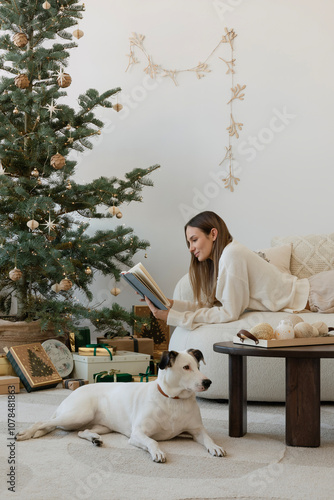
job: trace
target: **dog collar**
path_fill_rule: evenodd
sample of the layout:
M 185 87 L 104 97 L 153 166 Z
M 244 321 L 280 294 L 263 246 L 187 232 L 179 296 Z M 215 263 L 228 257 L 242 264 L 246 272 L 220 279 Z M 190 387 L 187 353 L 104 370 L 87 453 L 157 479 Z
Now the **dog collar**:
M 159 384 L 157 384 L 157 387 L 160 393 L 165 397 L 173 399 L 179 399 L 179 397 L 178 396 L 174 397 L 171 397 L 166 394 L 161 388 Z

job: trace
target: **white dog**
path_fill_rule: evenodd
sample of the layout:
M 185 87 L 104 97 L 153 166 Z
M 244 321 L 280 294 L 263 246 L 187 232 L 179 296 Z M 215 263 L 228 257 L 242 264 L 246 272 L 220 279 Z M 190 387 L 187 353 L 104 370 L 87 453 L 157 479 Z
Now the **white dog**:
M 52 431 L 58 427 L 68 431 L 79 430 L 78 436 L 88 440 L 98 446 L 102 445 L 100 435 L 112 432 L 117 432 L 128 436 L 130 444 L 148 450 L 154 462 L 165 462 L 165 454 L 160 449 L 157 441 L 168 440 L 183 433 L 190 434 L 194 440 L 203 445 L 212 455 L 221 457 L 225 455 L 225 451 L 213 442 L 203 426 L 199 408 L 196 401 L 195 392 L 206 391 L 211 384 L 210 380 L 199 371 L 199 362 L 204 360 L 201 351 L 192 349 L 178 353 L 174 351 L 165 351 L 161 358 L 157 380 L 146 383 L 99 383 L 82 386 L 69 395 L 60 405 L 51 419 L 43 423 L 36 423 L 26 430 L 18 433 L 15 439 L 22 440 L 40 437 Z

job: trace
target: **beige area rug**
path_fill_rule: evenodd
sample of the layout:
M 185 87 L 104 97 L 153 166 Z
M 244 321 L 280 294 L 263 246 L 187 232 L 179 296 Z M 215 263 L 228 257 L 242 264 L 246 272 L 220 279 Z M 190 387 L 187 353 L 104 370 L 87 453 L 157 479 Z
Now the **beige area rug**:
M 199 400 L 202 415 L 205 426 L 215 441 L 227 450 L 227 458 L 217 458 L 210 456 L 205 449 L 188 438 L 178 438 L 161 444 L 162 449 L 167 453 L 167 462 L 163 464 L 153 463 L 148 453 L 129 445 L 127 437 L 117 434 L 103 435 L 104 446 L 99 448 L 71 433 L 58 430 L 40 439 L 14 443 L 9 435 L 7 426 L 8 404 L 7 396 L 0 396 L 1 427 L 0 432 L 0 499 L 53 500 L 93 499 L 102 500 L 130 500 L 269 499 L 333 499 L 334 492 L 334 405 L 322 405 L 321 448 L 302 448 L 286 447 L 284 440 L 285 426 L 284 405 L 252 405 L 248 406 L 248 434 L 242 438 L 228 438 L 228 405 L 208 400 Z M 15 415 L 16 431 L 23 429 L 32 423 L 49 418 L 59 403 L 70 393 L 66 390 L 57 388 L 33 393 L 22 392 L 15 398 Z M 7 475 L 10 470 L 9 458 L 15 458 L 15 493 L 8 491 Z

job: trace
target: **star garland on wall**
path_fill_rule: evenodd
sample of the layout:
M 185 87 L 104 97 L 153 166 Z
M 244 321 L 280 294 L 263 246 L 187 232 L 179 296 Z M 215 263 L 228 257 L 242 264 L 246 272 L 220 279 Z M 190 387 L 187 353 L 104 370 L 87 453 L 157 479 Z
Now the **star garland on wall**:
M 231 52 L 229 61 L 219 57 L 226 65 L 227 69 L 226 74 L 231 74 L 231 95 L 227 104 L 230 108 L 230 124 L 227 128 L 228 134 L 228 146 L 225 147 L 225 155 L 219 166 L 228 161 L 229 170 L 227 177 L 222 179 L 225 188 L 233 192 L 240 179 L 234 175 L 234 168 L 233 164 L 234 160 L 232 148 L 232 138 L 238 140 L 244 124 L 235 119 L 233 105 L 236 100 L 244 100 L 246 85 L 235 84 L 234 80 L 236 61 L 234 54 L 234 41 L 237 35 L 233 29 L 225 28 L 225 33 L 217 45 L 211 52 L 203 62 L 199 62 L 197 66 L 184 69 L 168 69 L 159 64 L 155 64 L 152 56 L 146 50 L 144 46 L 145 35 L 133 33 L 130 38 L 130 48 L 128 56 L 129 60 L 128 65 L 125 71 L 127 72 L 132 66 L 139 63 L 135 53 L 136 49 L 140 50 L 147 60 L 147 66 L 142 70 L 153 79 L 159 75 L 171 79 L 176 86 L 179 84 L 177 78 L 180 73 L 189 72 L 196 74 L 198 79 L 205 77 L 207 73 L 212 72 L 209 68 L 208 62 L 220 47 L 222 45 L 229 44 Z

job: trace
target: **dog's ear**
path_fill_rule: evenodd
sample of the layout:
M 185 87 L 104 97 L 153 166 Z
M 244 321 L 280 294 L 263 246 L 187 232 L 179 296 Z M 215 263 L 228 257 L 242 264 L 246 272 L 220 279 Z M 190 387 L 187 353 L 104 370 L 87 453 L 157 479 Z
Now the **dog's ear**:
M 187 352 L 192 355 L 193 355 L 199 364 L 201 360 L 205 365 L 204 357 L 201 351 L 197 349 L 188 349 Z
M 161 358 L 159 365 L 159 369 L 163 370 L 167 367 L 171 367 L 173 365 L 178 354 L 178 352 L 174 351 L 164 351 Z

